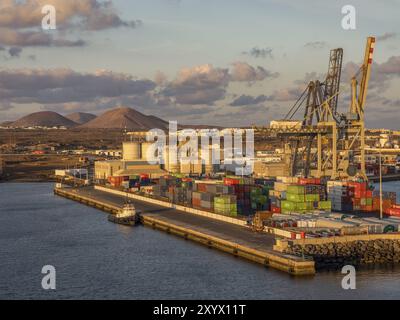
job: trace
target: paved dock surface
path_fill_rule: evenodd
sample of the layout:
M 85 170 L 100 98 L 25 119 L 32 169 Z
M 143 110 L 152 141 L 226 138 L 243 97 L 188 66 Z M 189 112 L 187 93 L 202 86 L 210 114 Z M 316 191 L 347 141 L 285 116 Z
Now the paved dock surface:
M 148 215 L 163 221 L 204 233 L 226 240 L 234 242 L 241 245 L 249 246 L 255 249 L 265 251 L 271 251 L 275 241 L 273 235 L 262 233 L 257 233 L 246 227 L 238 226 L 224 222 L 203 217 L 173 209 L 164 207 L 149 203 L 131 199 L 130 200 L 141 213 L 144 216 Z M 109 204 L 116 206 L 122 206 L 125 201 L 124 197 L 96 190 L 92 186 L 75 189 L 77 194 L 91 198 L 97 199 Z

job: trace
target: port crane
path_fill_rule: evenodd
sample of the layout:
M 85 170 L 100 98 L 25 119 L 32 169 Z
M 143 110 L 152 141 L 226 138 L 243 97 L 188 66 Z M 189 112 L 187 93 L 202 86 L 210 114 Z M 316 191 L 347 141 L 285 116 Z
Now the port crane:
M 368 37 L 366 45 L 363 63 L 351 80 L 351 99 L 348 113 L 339 113 L 338 106 L 343 56 L 343 48 L 331 49 L 327 74 L 323 83 L 318 80 L 311 81 L 295 103 L 286 115 L 284 120 L 293 120 L 295 115 L 303 110 L 300 127 L 290 128 L 256 128 L 255 136 L 261 139 L 269 134 L 285 138 L 289 143 L 291 149 L 290 172 L 292 176 L 311 176 L 318 177 L 327 176 L 333 179 L 358 175 L 366 179 L 365 166 L 365 124 L 364 119 L 366 99 L 375 43 L 375 37 Z M 358 170 L 355 160 L 355 155 L 360 155 L 360 170 Z M 316 143 L 316 152 L 313 147 Z M 312 167 L 315 162 L 316 166 Z

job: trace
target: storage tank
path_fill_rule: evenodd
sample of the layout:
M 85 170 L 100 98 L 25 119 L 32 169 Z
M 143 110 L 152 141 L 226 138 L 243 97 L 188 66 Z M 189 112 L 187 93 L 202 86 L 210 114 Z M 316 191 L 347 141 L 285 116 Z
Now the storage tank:
M 148 159 L 147 153 L 149 149 L 152 145 L 154 143 L 150 142 L 143 142 L 141 145 L 141 159 L 147 161 Z
M 213 164 L 212 162 L 212 158 L 213 150 L 220 152 L 220 150 L 218 150 L 219 146 L 217 145 L 210 145 L 209 147 L 208 158 L 204 166 L 204 170 L 206 174 L 213 173 L 217 171 L 218 171 L 220 165 L 218 164 Z M 201 151 L 200 149 L 200 153 L 201 155 Z
M 169 154 L 169 148 L 170 147 L 166 146 L 164 148 L 164 165 L 161 166 L 163 169 L 169 172 L 174 173 L 180 173 L 180 164 L 179 162 L 175 164 L 170 163 Z
M 170 163 L 169 162 L 169 166 L 168 171 L 172 173 L 180 173 L 180 164 L 179 162 L 174 164 Z
M 123 153 L 123 160 L 130 161 L 135 160 L 139 160 L 140 158 L 140 153 L 141 149 L 140 144 L 139 142 L 135 142 L 131 141 L 129 142 L 123 142 L 123 147 L 122 145 Z

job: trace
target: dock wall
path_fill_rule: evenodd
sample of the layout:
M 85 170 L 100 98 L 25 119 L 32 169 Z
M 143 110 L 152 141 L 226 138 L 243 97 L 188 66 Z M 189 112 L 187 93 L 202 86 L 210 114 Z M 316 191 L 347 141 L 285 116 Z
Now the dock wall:
M 120 209 L 120 207 L 115 206 L 96 199 L 87 197 L 77 193 L 76 193 L 73 188 L 71 191 L 67 191 L 63 189 L 57 188 L 54 189 L 54 194 L 79 202 L 84 204 L 101 210 L 112 214 L 116 214 Z
M 149 216 L 142 216 L 141 219 L 143 224 L 153 228 L 158 229 L 207 246 L 251 261 L 266 266 L 286 272 L 293 275 L 311 275 L 315 274 L 315 270 L 314 261 L 311 259 L 307 260 L 289 255 L 278 253 L 258 250 L 216 237 L 197 231 L 172 224 L 154 218 Z

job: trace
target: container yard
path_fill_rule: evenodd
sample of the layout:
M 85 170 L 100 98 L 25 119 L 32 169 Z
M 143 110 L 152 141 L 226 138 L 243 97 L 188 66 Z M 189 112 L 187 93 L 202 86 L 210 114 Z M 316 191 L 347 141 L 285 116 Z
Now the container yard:
M 158 199 L 165 202 L 245 220 L 251 227 L 261 212 L 269 212 L 268 218 L 262 219 L 263 231 L 267 231 L 272 227 L 276 229 L 290 230 L 296 234 L 287 233 L 287 237 L 325 237 L 348 234 L 356 234 L 397 232 L 398 228 L 395 222 L 400 219 L 399 210 L 400 206 L 396 204 L 396 192 L 383 192 L 382 197 L 384 220 L 379 220 L 380 198 L 369 183 L 356 181 L 335 181 L 311 178 L 281 177 L 274 179 L 257 179 L 246 177 L 229 176 L 221 179 L 210 179 L 198 180 L 178 175 L 167 175 L 154 180 L 149 180 L 143 175 L 143 188 L 140 178 L 132 180 L 127 177 L 120 177 L 116 180 L 121 182 L 117 187 L 114 183 L 106 184 L 107 187 L 124 192 L 146 196 L 153 199 Z M 393 228 L 388 229 L 376 227 L 386 224 L 390 221 Z M 368 225 L 370 228 L 361 228 Z M 125 188 L 121 183 L 125 182 Z

